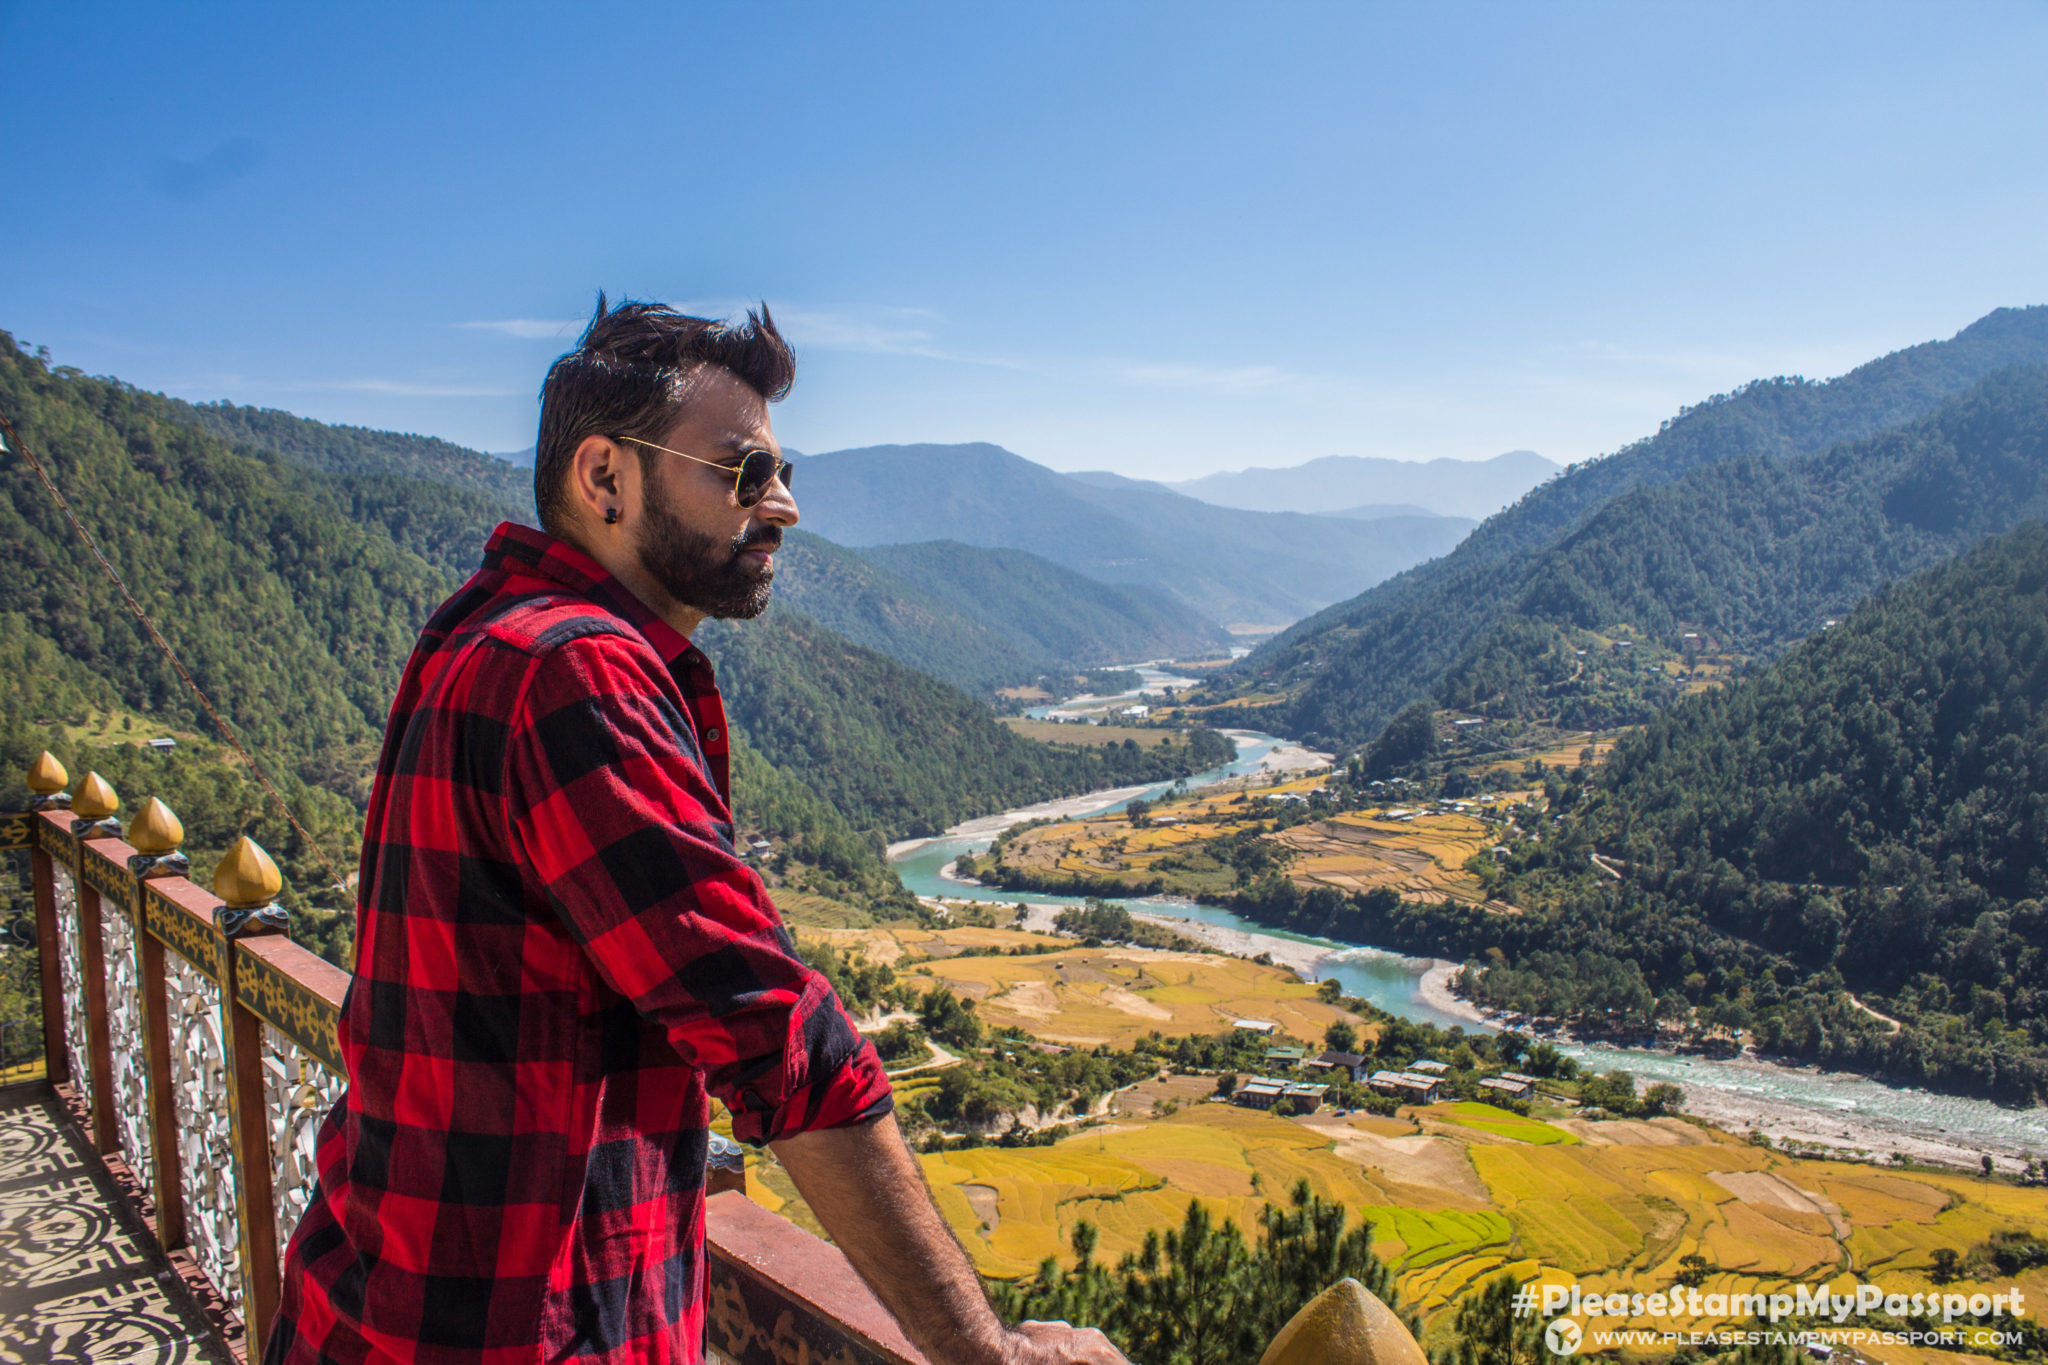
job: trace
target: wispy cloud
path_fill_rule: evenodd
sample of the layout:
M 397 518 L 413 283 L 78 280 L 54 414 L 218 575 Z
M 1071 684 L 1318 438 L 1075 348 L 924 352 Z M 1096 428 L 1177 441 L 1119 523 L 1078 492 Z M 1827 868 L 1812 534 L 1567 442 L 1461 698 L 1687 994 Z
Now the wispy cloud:
M 439 398 L 491 398 L 519 396 L 522 391 L 503 387 L 371 378 L 345 380 L 311 381 L 276 386 L 288 390 L 358 392 L 383 394 L 404 397 Z
M 510 319 L 470 321 L 453 324 L 459 328 L 492 332 L 519 339 L 537 339 L 564 338 L 575 334 L 584 324 L 584 319 L 556 319 L 514 318 Z
M 255 138 L 239 137 L 224 141 L 205 155 L 193 160 L 173 160 L 149 178 L 150 188 L 162 196 L 184 202 L 196 202 L 211 196 L 230 183 L 247 175 L 262 160 L 262 146 Z
M 964 351 L 947 344 L 943 338 L 944 318 L 934 310 L 916 307 L 884 306 L 854 311 L 809 308 L 798 304 L 775 304 L 771 310 L 779 328 L 799 350 L 811 348 L 830 351 L 906 356 L 964 364 L 1011 369 L 1031 368 L 1010 358 Z M 692 300 L 676 305 L 685 311 L 712 317 L 736 317 L 757 303 L 728 300 Z
M 1125 363 L 1116 367 L 1116 372 L 1125 382 L 1143 386 L 1186 389 L 1204 389 L 1232 395 L 1245 395 L 1306 387 L 1314 381 L 1309 376 L 1266 365 L 1222 366 L 1176 363 Z

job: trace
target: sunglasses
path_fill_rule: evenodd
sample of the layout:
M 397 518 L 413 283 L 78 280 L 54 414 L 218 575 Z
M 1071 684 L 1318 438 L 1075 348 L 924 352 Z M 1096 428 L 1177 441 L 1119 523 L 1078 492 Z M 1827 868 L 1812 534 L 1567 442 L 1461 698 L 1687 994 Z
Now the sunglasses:
M 738 508 L 748 509 L 757 505 L 766 494 L 771 484 L 779 478 L 785 490 L 792 488 L 793 465 L 764 449 L 748 450 L 737 465 L 707 460 L 633 437 L 623 437 L 618 439 L 666 453 L 732 474 L 734 478 L 734 497 Z

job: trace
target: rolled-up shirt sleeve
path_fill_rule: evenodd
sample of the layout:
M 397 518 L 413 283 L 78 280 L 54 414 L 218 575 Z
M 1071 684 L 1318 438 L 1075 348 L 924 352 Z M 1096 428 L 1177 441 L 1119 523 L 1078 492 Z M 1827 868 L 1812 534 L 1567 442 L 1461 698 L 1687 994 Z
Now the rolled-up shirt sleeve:
M 891 1108 L 889 1084 L 873 1047 L 859 1035 L 827 980 L 800 961 L 760 878 L 737 857 L 729 810 L 710 778 L 694 724 L 658 657 L 638 638 L 600 632 L 557 644 L 533 669 L 505 740 L 505 799 L 512 838 L 560 919 L 604 981 L 659 1027 L 733 1114 L 735 1137 L 755 1144 L 877 1116 Z

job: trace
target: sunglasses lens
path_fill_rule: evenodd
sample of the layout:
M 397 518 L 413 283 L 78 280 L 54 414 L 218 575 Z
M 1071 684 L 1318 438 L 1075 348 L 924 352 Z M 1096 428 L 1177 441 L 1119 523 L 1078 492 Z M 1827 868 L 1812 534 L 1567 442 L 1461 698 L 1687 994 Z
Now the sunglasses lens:
M 748 453 L 739 468 L 735 492 L 737 504 L 743 508 L 751 508 L 759 502 L 778 475 L 778 458 L 767 451 L 758 450 Z M 793 475 L 793 468 L 786 463 L 780 464 L 779 472 L 785 487 L 789 488 Z

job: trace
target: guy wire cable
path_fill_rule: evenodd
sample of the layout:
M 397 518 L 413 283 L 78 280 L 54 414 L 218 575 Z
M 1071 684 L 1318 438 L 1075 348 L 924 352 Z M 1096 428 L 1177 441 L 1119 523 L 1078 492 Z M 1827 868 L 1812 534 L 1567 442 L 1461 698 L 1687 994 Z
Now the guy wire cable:
M 333 888 L 347 896 L 348 886 L 320 845 L 302 825 L 259 764 L 241 742 L 235 730 L 218 711 L 172 649 L 144 607 L 139 603 L 51 478 L 43 464 L 22 439 L 4 412 L 0 412 L 0 429 L 6 440 L 0 443 L 0 453 L 10 450 L 20 454 L 153 642 L 278 809 L 331 877 Z

